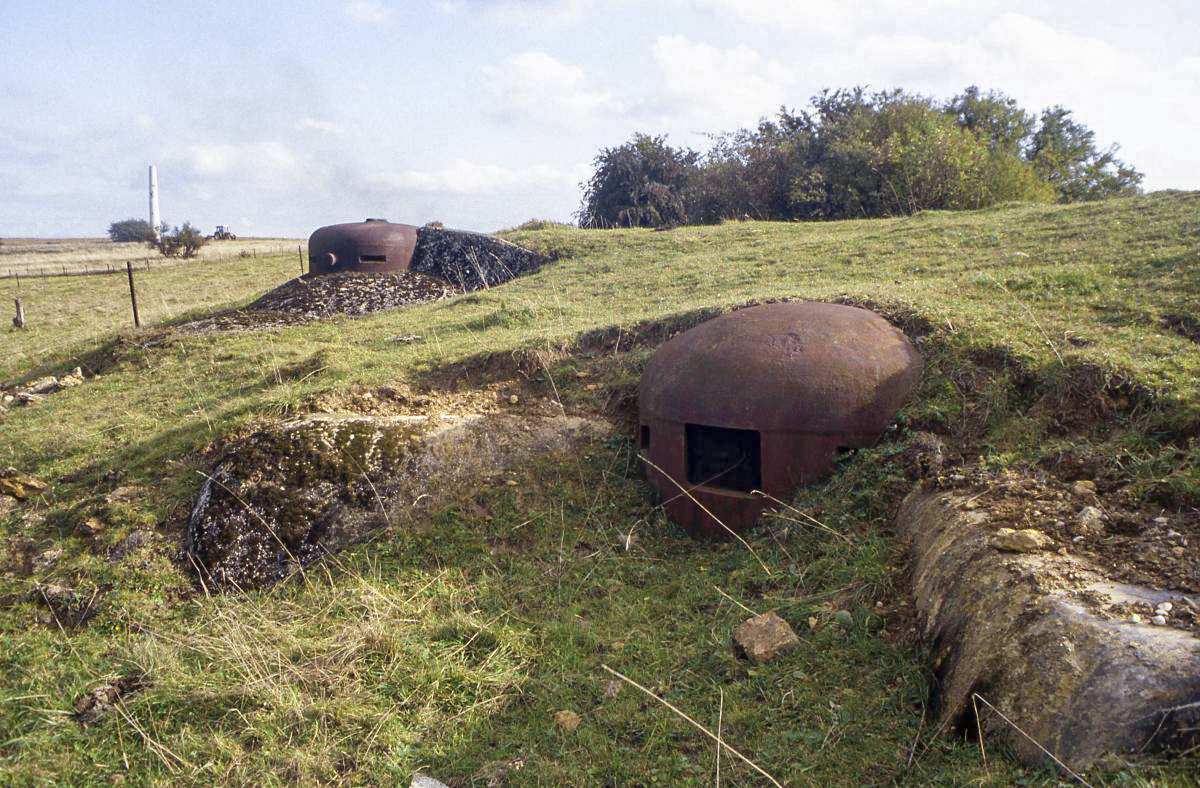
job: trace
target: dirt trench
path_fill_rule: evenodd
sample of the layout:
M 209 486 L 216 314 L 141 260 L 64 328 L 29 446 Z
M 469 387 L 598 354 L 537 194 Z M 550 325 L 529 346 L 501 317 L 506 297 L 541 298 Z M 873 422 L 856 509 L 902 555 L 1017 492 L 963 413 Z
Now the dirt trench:
M 212 468 L 197 497 L 186 526 L 182 558 L 203 585 L 224 590 L 257 588 L 282 580 L 315 561 L 388 528 L 408 528 L 432 510 L 486 487 L 505 483 L 505 473 L 536 457 L 568 457 L 576 447 L 613 429 L 600 417 L 570 414 L 558 404 L 512 385 L 422 395 L 398 383 L 375 388 L 326 393 L 310 403 L 313 411 L 282 421 L 260 424 L 214 448 Z

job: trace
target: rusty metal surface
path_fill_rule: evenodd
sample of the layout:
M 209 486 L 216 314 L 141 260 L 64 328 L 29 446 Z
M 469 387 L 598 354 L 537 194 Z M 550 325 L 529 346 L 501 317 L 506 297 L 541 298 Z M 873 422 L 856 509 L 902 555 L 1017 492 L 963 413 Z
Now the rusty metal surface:
M 903 333 L 870 311 L 842 305 L 808 302 L 767 304 L 731 312 L 700 325 L 664 344 L 646 365 L 641 386 L 641 412 L 674 421 L 750 429 L 834 433 L 877 433 L 886 426 L 919 374 L 920 358 Z
M 319 228 L 309 237 L 309 274 L 320 274 L 349 271 L 362 272 L 393 272 L 409 270 L 418 238 L 418 228 L 411 225 L 392 223 L 382 219 L 368 219 L 363 222 L 332 225 Z
M 799 486 L 814 481 L 830 471 L 839 449 L 871 446 L 889 423 L 920 375 L 921 359 L 903 333 L 870 311 L 845 306 L 812 302 L 771 304 L 735 311 L 702 324 L 666 342 L 648 362 L 642 378 L 639 403 L 643 455 L 661 470 L 646 465 L 649 480 L 662 496 L 669 515 L 695 536 L 728 536 L 728 531 L 701 508 L 700 504 L 736 532 L 752 526 L 768 502 L 744 489 L 728 489 L 748 477 L 761 481 L 761 491 L 785 500 Z M 759 457 L 754 474 L 732 473 L 707 479 L 689 479 L 689 471 L 705 464 L 689 463 L 688 425 L 758 432 Z

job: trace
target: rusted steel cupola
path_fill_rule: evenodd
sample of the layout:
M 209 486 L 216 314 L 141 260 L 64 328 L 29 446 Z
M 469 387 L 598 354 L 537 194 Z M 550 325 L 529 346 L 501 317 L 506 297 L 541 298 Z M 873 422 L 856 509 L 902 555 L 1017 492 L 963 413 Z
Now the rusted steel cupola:
M 409 270 L 418 238 L 418 228 L 411 225 L 391 223 L 384 219 L 369 218 L 362 222 L 338 224 L 319 228 L 311 234 L 308 244 L 310 275 L 349 271 L 362 272 L 392 272 Z
M 785 500 L 799 487 L 829 472 L 840 450 L 871 446 L 888 425 L 921 374 L 921 358 L 902 332 L 871 311 L 847 306 L 807 302 L 770 304 L 742 309 L 700 324 L 664 344 L 647 363 L 640 386 L 640 449 L 659 470 L 647 464 L 648 479 L 663 497 L 668 514 L 694 536 L 727 536 L 729 532 L 713 519 L 713 515 L 735 532 L 753 526 L 767 502 L 755 489 Z

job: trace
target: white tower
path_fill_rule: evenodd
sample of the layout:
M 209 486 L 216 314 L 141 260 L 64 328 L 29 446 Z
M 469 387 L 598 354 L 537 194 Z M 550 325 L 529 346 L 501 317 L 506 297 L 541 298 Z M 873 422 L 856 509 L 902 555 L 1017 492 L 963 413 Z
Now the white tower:
M 160 223 L 157 175 L 156 165 L 149 165 L 149 209 L 150 215 L 149 222 L 157 240 L 160 236 L 160 231 L 159 227 Z

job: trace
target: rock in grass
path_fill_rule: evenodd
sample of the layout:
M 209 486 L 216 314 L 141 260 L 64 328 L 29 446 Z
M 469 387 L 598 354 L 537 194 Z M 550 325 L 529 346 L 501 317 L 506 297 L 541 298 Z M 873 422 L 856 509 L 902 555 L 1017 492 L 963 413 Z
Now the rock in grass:
M 1031 528 L 1018 530 L 1007 528 L 1000 528 L 992 538 L 988 541 L 992 547 L 1005 552 L 1027 553 L 1040 551 L 1053 544 L 1053 539 L 1040 531 Z
M 432 777 L 418 773 L 413 775 L 412 780 L 410 784 L 410 788 L 449 788 L 446 784 Z
M 36 380 L 23 387 L 23 389 L 31 393 L 39 395 L 45 395 L 57 391 L 60 387 L 60 383 L 58 379 L 52 376 L 47 376 Z
M 21 473 L 16 468 L 10 467 L 0 471 L 0 495 L 7 495 L 22 501 L 48 490 L 47 484 L 27 474 Z
M 735 648 L 754 664 L 763 664 L 795 648 L 799 643 L 799 639 L 788 623 L 780 618 L 773 610 L 745 621 L 734 633 Z
M 576 712 L 569 710 L 560 710 L 555 715 L 555 723 L 558 727 L 567 732 L 574 731 L 581 724 L 581 718 Z

